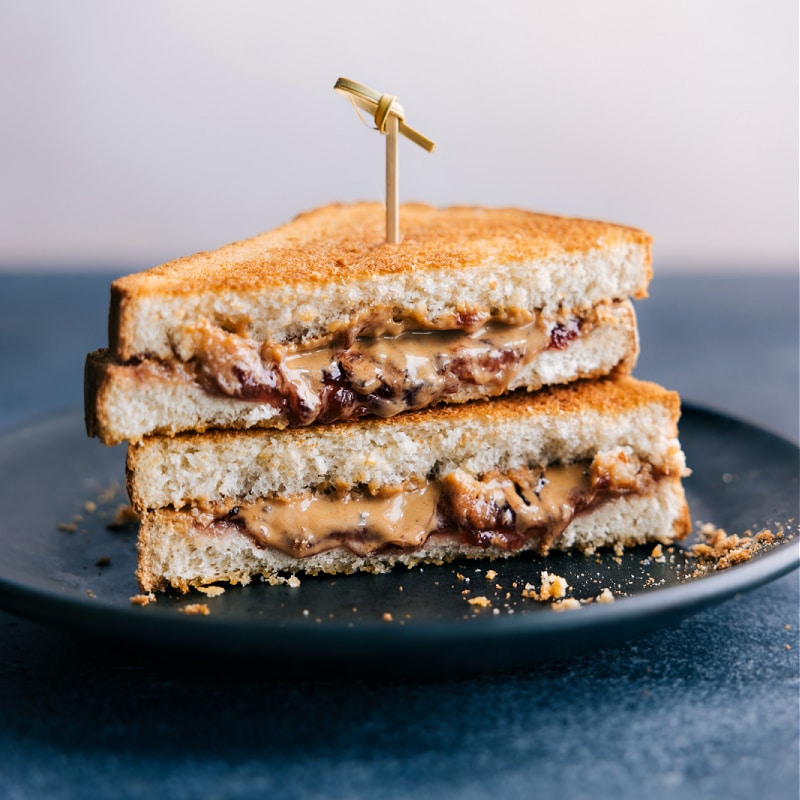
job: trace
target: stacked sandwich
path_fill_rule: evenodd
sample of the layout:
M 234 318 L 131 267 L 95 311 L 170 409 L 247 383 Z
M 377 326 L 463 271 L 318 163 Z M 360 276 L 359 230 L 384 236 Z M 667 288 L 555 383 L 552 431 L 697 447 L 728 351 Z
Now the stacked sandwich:
M 87 431 L 109 445 L 128 440 L 128 493 L 140 519 L 138 579 L 144 591 L 276 578 L 296 573 L 382 571 L 399 563 L 438 562 L 456 557 L 501 557 L 520 552 L 671 542 L 689 532 L 688 513 L 681 481 L 686 469 L 677 435 L 678 395 L 630 376 L 639 348 L 632 298 L 645 297 L 650 277 L 650 239 L 644 232 L 616 225 L 509 209 L 402 207 L 403 241 L 386 245 L 382 204 L 325 206 L 266 234 L 119 279 L 111 287 L 108 348 L 88 355 L 86 370 Z

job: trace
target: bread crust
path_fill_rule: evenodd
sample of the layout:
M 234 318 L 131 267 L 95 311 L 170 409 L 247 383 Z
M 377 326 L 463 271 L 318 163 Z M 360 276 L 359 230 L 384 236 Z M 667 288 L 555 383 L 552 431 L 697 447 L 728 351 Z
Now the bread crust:
M 164 358 L 171 352 L 170 329 L 202 316 L 222 325 L 244 328 L 251 337 L 263 341 L 286 341 L 296 337 L 320 335 L 381 303 L 406 309 L 424 306 L 434 315 L 454 310 L 512 313 L 517 309 L 532 311 L 544 304 L 591 305 L 603 299 L 644 298 L 651 275 L 651 237 L 642 231 L 610 223 L 541 214 L 512 208 L 455 207 L 440 209 L 418 203 L 402 207 L 403 240 L 394 246 L 384 243 L 384 207 L 376 202 L 328 206 L 303 214 L 281 228 L 215 250 L 177 259 L 144 272 L 120 278 L 112 283 L 109 322 L 109 349 L 121 361 L 148 354 Z

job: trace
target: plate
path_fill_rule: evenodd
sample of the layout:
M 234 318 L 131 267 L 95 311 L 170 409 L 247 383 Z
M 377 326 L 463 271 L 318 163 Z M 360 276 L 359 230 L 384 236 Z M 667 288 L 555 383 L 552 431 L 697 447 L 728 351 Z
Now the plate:
M 466 561 L 396 570 L 388 574 L 303 578 L 299 587 L 255 582 L 246 587 L 229 587 L 218 597 L 164 595 L 145 606 L 131 604 L 135 594 L 136 524 L 116 517 L 120 505 L 124 506 L 124 447 L 108 448 L 86 438 L 79 412 L 67 412 L 0 437 L 0 505 L 4 511 L 0 527 L 0 607 L 26 617 L 164 659 L 203 659 L 205 663 L 252 665 L 262 672 L 291 674 L 342 671 L 347 674 L 460 672 L 521 666 L 615 644 L 680 621 L 695 612 L 774 579 L 797 567 L 798 446 L 763 430 L 705 409 L 687 406 L 681 421 L 681 440 L 693 473 L 685 485 L 693 518 L 738 533 L 767 529 L 784 534 L 771 545 L 760 548 L 750 559 L 724 570 L 700 571 L 688 548 L 697 541 L 697 531 L 688 541 L 654 556 L 652 547 L 630 549 L 621 554 L 523 556 L 491 562 Z M 569 595 L 584 602 L 578 608 L 557 613 L 549 605 L 522 596 L 527 583 L 539 587 L 542 570 L 562 576 L 571 587 Z M 596 602 L 605 589 L 615 595 L 612 603 Z

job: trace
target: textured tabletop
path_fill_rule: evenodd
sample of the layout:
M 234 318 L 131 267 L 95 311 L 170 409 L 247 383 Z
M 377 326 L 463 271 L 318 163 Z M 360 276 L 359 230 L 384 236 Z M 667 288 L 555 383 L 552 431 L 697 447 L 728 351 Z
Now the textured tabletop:
M 172 797 L 463 798 L 600 798 L 796 798 L 798 794 L 798 572 L 794 573 L 624 646 L 505 673 L 423 681 L 327 679 L 321 663 L 319 680 L 269 680 L 241 663 L 229 668 L 160 664 L 158 654 L 116 655 L 105 647 L 0 611 L 0 798 Z M 678 276 L 654 280 L 650 299 L 637 304 L 643 351 L 635 374 L 681 391 L 684 399 L 746 420 L 798 441 L 798 281 L 792 277 L 734 278 Z M 104 344 L 109 276 L 0 276 L 0 434 L 81 402 L 84 353 Z

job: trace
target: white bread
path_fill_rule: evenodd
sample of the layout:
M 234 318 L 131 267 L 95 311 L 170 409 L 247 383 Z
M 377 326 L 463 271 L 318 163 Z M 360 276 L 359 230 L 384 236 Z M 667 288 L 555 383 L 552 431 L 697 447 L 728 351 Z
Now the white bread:
M 168 371 L 150 362 L 133 365 L 118 365 L 105 350 L 89 355 L 86 371 L 86 417 L 88 431 L 107 444 L 116 444 L 124 440 L 135 442 L 153 434 L 168 435 L 189 431 L 200 433 L 211 429 L 284 428 L 289 424 L 286 415 L 272 404 L 216 395 L 205 391 L 185 370 Z M 465 383 L 442 399 L 449 403 L 460 403 L 522 388 L 532 391 L 548 385 L 567 383 L 576 379 L 599 377 L 613 372 L 626 373 L 632 370 L 638 354 L 638 338 L 634 312 L 629 300 L 611 305 L 589 332 L 571 341 L 565 349 L 546 349 L 523 365 L 507 386 L 500 388 L 487 384 L 480 385 Z
M 394 246 L 384 243 L 384 207 L 377 203 L 327 206 L 302 215 L 280 228 L 212 252 L 198 253 L 113 282 L 109 322 L 110 349 L 114 357 L 123 361 L 136 357 L 173 358 L 175 333 L 183 326 L 201 318 L 259 341 L 284 342 L 315 338 L 351 324 L 352 320 L 379 307 L 422 313 L 431 320 L 450 313 L 483 311 L 501 318 L 519 313 L 590 307 L 601 301 L 645 297 L 651 276 L 650 236 L 642 231 L 609 223 L 545 215 L 521 210 L 462 207 L 439 209 L 419 204 L 402 205 L 402 242 Z
M 255 546 L 249 537 L 234 530 L 221 535 L 194 525 L 196 508 L 209 504 L 260 503 L 263 499 L 319 491 L 345 491 L 355 487 L 400 486 L 414 480 L 441 480 L 458 469 L 474 476 L 512 469 L 587 461 L 622 451 L 654 468 L 659 478 L 644 491 L 620 496 L 574 518 L 551 546 L 556 548 L 589 550 L 610 544 L 632 544 L 647 541 L 669 542 L 688 533 L 688 514 L 680 478 L 687 472 L 677 433 L 679 400 L 676 394 L 629 377 L 575 383 L 530 394 L 518 393 L 501 399 L 435 408 L 390 418 L 280 431 L 220 432 L 171 438 L 153 437 L 129 448 L 128 469 L 129 494 L 141 517 L 139 578 L 146 591 L 170 585 L 180 589 L 220 580 L 246 584 L 251 575 L 274 576 L 280 572 L 343 572 L 386 569 L 395 564 L 464 556 L 477 557 L 509 555 L 509 550 L 443 542 L 434 537 L 412 552 L 375 555 L 364 558 L 343 547 L 297 559 L 274 549 Z

